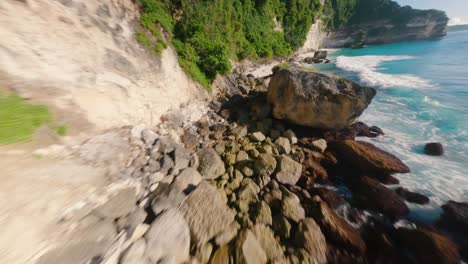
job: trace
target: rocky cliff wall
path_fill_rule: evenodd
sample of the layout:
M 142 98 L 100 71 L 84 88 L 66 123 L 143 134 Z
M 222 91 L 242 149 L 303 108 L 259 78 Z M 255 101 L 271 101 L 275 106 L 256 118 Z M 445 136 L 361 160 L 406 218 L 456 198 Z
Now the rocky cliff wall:
M 139 11 L 138 6 L 131 0 L 105 0 L 97 1 L 75 0 L 1 0 L 0 5 L 0 87 L 11 88 L 21 96 L 45 103 L 63 115 L 70 127 L 83 125 L 82 119 L 92 127 L 102 129 L 118 126 L 139 123 L 150 125 L 157 123 L 161 115 L 170 108 L 192 99 L 204 96 L 203 89 L 189 79 L 179 65 L 175 51 L 170 48 L 166 49 L 159 58 L 150 54 L 137 43 L 134 32 L 134 26 L 138 23 Z
M 296 54 L 304 53 L 320 49 L 324 40 L 325 39 L 326 39 L 329 33 L 324 30 L 324 23 L 319 19 L 313 24 L 311 26 L 306 37 L 306 40 L 301 48 L 297 50 Z

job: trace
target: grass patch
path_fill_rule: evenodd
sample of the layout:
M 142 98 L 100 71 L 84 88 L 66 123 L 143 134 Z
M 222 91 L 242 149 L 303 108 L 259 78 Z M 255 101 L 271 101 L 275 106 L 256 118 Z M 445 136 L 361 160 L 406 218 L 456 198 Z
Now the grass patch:
M 51 116 L 46 106 L 42 105 L 34 105 L 17 96 L 13 95 L 4 96 L 0 94 L 0 144 L 8 144 L 18 142 L 30 141 L 35 130 L 45 123 L 50 122 L 51 120 Z
M 57 134 L 61 136 L 65 136 L 67 134 L 68 128 L 64 125 L 60 125 L 58 126 L 54 126 L 53 128 Z

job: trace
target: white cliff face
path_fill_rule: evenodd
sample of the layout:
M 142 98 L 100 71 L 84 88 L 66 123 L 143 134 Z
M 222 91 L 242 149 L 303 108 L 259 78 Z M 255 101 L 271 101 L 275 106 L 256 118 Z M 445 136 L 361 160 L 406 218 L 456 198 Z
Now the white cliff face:
M 137 43 L 134 32 L 134 27 L 138 22 L 139 13 L 137 5 L 131 0 L 102 0 L 98 1 L 78 0 L 1 0 L 0 5 L 0 86 L 15 90 L 20 96 L 33 99 L 45 103 L 58 112 L 67 112 L 72 126 L 82 119 L 90 128 L 103 129 L 118 126 L 140 123 L 151 125 L 158 123 L 161 115 L 169 109 L 194 98 L 206 96 L 202 88 L 195 84 L 183 71 L 178 64 L 175 51 L 170 48 L 166 49 L 160 58 L 151 55 Z
M 314 24 L 312 24 L 306 37 L 306 40 L 302 48 L 298 49 L 296 53 L 301 54 L 299 53 L 304 53 L 320 49 L 322 45 L 324 40 L 327 36 L 328 34 L 323 28 L 324 26 L 322 21 L 321 20 L 317 20 Z

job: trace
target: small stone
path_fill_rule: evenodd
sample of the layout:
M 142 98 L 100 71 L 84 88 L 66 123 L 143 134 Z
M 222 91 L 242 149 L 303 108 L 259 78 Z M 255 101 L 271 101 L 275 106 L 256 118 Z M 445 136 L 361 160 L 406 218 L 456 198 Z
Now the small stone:
M 257 158 L 260 154 L 260 152 L 256 149 L 255 148 L 249 151 L 250 155 L 254 157 L 255 158 Z
M 260 191 L 260 187 L 253 181 L 249 178 L 245 178 L 241 183 L 241 187 L 239 191 L 237 196 L 239 200 L 241 200 L 252 201 L 257 200 L 258 196 L 257 195 Z
M 249 158 L 248 154 L 244 151 L 239 151 L 237 155 L 236 162 L 239 162 L 237 163 L 244 161 L 249 160 Z
M 313 147 L 323 153 L 327 148 L 327 142 L 323 139 L 320 139 L 316 140 L 311 143 Z
M 242 168 L 242 172 L 244 176 L 248 177 L 252 177 L 254 173 L 254 171 L 249 166 L 245 166 Z
M 284 137 L 288 138 L 291 143 L 292 144 L 296 144 L 298 143 L 298 139 L 295 134 L 291 129 L 287 129 L 289 130 L 286 130 L 283 134 Z
M 281 209 L 282 215 L 286 217 L 288 219 L 296 223 L 305 218 L 305 212 L 302 206 L 301 205 L 299 198 L 294 194 L 290 192 L 285 193 L 287 194 L 283 194 L 283 197 L 281 205 Z
M 261 142 L 265 140 L 266 139 L 265 135 L 261 132 L 256 132 L 252 133 L 250 137 L 253 141 L 257 142 Z
M 295 185 L 301 176 L 302 170 L 302 165 L 288 157 L 284 156 L 280 156 L 279 158 L 278 156 L 278 166 L 276 176 L 277 181 L 283 184 Z
M 260 154 L 256 161 L 254 165 L 254 171 L 260 176 L 271 176 L 271 174 L 275 171 L 277 164 L 277 162 L 273 155 L 267 154 Z
M 226 163 L 226 164 L 230 166 L 235 164 L 236 162 L 236 155 L 232 153 L 227 153 L 225 157 Z
M 162 159 L 162 165 L 160 171 L 162 173 L 165 175 L 168 175 L 170 171 L 174 166 L 175 164 L 173 160 L 169 155 L 165 154 Z
M 198 170 L 205 179 L 215 179 L 224 174 L 225 173 L 225 169 L 224 164 L 221 159 L 213 149 L 204 149 L 197 152 L 197 153 L 200 163 Z
M 287 138 L 281 137 L 275 141 L 275 145 L 278 150 L 280 154 L 289 154 L 291 151 L 290 141 Z
M 223 142 L 218 143 L 215 147 L 215 150 L 217 154 L 221 156 L 225 151 L 225 143 Z

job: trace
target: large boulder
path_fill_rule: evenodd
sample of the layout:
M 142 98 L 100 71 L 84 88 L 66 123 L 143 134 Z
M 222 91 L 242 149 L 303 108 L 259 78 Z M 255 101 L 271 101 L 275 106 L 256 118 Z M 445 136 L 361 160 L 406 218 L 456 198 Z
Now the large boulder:
M 325 238 L 316 222 L 311 218 L 305 218 L 299 223 L 297 231 L 295 237 L 295 243 L 298 247 L 303 248 L 315 259 L 314 263 L 327 263 L 326 254 L 327 245 Z
M 227 228 L 230 224 L 234 222 L 234 214 L 223 201 L 219 192 L 206 181 L 202 181 L 199 185 L 187 198 L 182 204 L 180 209 L 184 216 L 190 228 L 193 241 L 195 245 L 203 245 Z
M 376 93 L 375 89 L 367 87 L 363 87 L 353 82 L 348 80 L 319 73 L 289 67 L 287 68 L 275 69 L 273 76 L 269 84 L 268 93 L 268 101 L 273 105 L 273 114 L 275 118 L 289 121 L 296 124 L 318 128 L 329 129 L 340 129 L 350 125 L 360 116 L 370 103 Z
M 409 211 L 408 207 L 404 201 L 403 198 L 393 191 L 387 188 L 376 180 L 366 176 L 362 176 L 357 182 L 353 183 L 351 187 L 354 192 L 355 197 L 364 207 L 381 212 L 386 215 L 393 219 L 397 219 L 401 217 L 406 215 Z
M 332 146 L 339 154 L 339 158 L 345 161 L 361 171 L 365 172 L 384 173 L 407 173 L 410 171 L 407 165 L 404 164 L 400 159 L 393 155 L 376 147 L 372 144 L 366 142 L 349 140 L 335 141 Z
M 447 237 L 441 234 L 433 232 L 423 228 L 413 229 L 414 230 L 406 229 L 398 229 L 396 233 L 400 245 L 408 249 L 419 263 L 436 264 L 451 264 L 460 263 L 460 255 L 457 246 Z
M 147 247 L 146 250 L 146 256 L 150 259 L 152 263 L 157 263 L 160 261 L 169 261 L 172 263 L 183 263 L 189 260 L 190 238 L 190 230 L 182 214 L 176 209 L 171 209 L 160 214 L 155 220 L 146 234 Z

